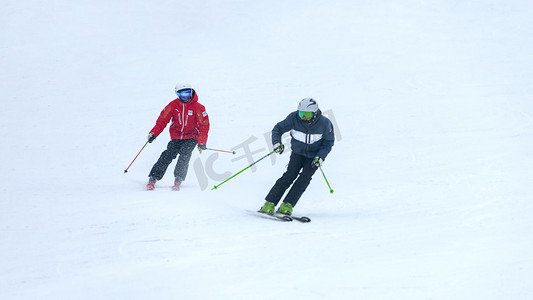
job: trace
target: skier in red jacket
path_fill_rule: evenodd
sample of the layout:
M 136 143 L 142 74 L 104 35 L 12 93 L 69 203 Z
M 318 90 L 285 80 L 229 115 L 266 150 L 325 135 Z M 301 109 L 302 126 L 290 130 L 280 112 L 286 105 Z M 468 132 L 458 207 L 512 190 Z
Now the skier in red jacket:
M 147 185 L 147 190 L 153 190 L 155 186 L 156 181 L 161 180 L 171 162 L 179 155 L 178 161 L 174 171 L 175 181 L 172 190 L 179 190 L 180 185 L 185 179 L 193 149 L 198 143 L 198 150 L 201 152 L 206 149 L 206 144 L 209 128 L 209 119 L 204 106 L 198 102 L 198 97 L 196 92 L 189 83 L 178 83 L 174 89 L 178 97 L 167 105 L 162 111 L 153 128 L 148 135 L 148 142 L 152 142 L 165 128 L 169 121 L 172 121 L 169 129 L 171 140 L 149 173 L 149 181 Z

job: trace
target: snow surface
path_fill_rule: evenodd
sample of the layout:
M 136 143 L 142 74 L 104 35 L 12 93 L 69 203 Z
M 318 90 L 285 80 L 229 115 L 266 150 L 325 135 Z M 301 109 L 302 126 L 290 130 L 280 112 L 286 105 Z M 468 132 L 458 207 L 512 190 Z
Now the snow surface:
M 0 184 L 0 299 L 533 299 L 532 276 L 533 94 L 533 3 L 519 0 L 289 1 L 200 0 L 196 1 L 66 1 L 7 0 L 0 2 L 0 131 L 2 138 Z M 276 222 L 255 217 L 246 210 L 258 210 L 272 184 L 284 171 L 289 155 L 271 156 L 211 192 L 210 188 L 248 165 L 245 146 L 256 160 L 270 151 L 264 136 L 305 97 L 315 97 L 337 123 L 337 141 L 323 168 L 334 191 L 332 195 L 318 172 L 295 211 L 313 218 L 310 224 Z M 182 79 L 193 83 L 212 120 L 208 147 L 237 150 L 237 155 L 209 152 L 193 154 L 188 177 L 181 192 L 171 192 L 173 164 L 154 192 L 144 191 L 148 172 L 169 141 L 168 130 L 146 147 L 125 175 L 123 171 L 142 147 L 161 109 L 173 98 L 173 85 Z

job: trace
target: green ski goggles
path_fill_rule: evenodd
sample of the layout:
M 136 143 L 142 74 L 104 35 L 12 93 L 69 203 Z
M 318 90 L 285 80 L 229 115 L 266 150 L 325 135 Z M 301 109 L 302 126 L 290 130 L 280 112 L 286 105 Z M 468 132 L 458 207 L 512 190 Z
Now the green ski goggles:
M 310 120 L 313 116 L 313 112 L 311 112 L 299 111 L 299 116 L 301 119 Z

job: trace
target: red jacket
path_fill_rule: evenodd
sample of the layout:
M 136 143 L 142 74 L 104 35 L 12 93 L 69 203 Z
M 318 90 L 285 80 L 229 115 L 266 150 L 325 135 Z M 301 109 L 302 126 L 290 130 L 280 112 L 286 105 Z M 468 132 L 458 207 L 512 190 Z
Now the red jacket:
M 209 128 L 209 119 L 204 106 L 198 102 L 198 98 L 195 91 L 193 98 L 187 103 L 183 103 L 177 98 L 168 104 L 162 111 L 156 122 L 156 124 L 151 131 L 156 137 L 163 131 L 170 120 L 172 120 L 169 130 L 171 139 L 194 139 L 198 141 L 198 144 L 206 144 Z

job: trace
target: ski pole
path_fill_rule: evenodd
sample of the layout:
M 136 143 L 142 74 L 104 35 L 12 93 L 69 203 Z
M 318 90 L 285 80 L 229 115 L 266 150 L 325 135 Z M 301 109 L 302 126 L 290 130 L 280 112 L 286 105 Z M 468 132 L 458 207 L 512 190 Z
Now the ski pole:
M 211 190 L 215 190 L 216 189 L 221 185 L 233 178 L 241 173 L 254 165 L 265 158 L 269 156 L 275 152 L 275 150 L 273 150 L 273 151 L 269 153 L 261 158 L 257 160 L 248 166 L 232 176 L 225 180 L 219 184 L 214 186 Z
M 331 187 L 320 165 L 319 167 L 321 172 L 330 190 L 330 193 L 333 194 L 334 192 L 334 191 Z
M 220 150 L 218 149 L 206 148 L 206 150 L 216 151 L 221 152 L 234 154 L 235 156 L 236 152 L 234 151 Z
M 147 141 L 136 156 L 135 157 L 128 167 L 124 170 L 124 173 L 127 173 L 128 171 L 128 170 L 133 163 L 145 147 L 148 143 L 148 141 Z

